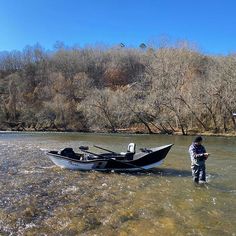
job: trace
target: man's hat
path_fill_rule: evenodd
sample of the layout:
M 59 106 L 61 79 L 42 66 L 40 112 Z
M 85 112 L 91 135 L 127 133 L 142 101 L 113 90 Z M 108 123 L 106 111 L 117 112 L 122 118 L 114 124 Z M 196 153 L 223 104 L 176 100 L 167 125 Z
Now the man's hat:
M 204 139 L 200 136 L 196 136 L 198 137 L 195 137 L 194 142 L 198 143 L 199 142 L 200 142 Z

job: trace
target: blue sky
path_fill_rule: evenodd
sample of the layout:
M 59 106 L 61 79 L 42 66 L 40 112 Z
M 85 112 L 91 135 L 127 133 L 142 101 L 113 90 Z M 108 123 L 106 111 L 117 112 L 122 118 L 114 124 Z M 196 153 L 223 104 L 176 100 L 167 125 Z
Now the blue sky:
M 225 54 L 236 52 L 236 1 L 232 0 L 149 0 L 142 1 L 138 0 L 83 0 L 0 0 L 0 51 L 7 50 L 21 50 L 27 45 L 41 44 L 45 49 L 52 49 L 56 41 L 62 41 L 67 45 L 72 46 L 76 44 L 82 47 L 89 45 L 104 44 L 113 45 L 123 43 L 128 46 L 139 46 L 141 42 L 148 43 L 157 42 L 159 38 L 168 37 L 171 41 L 180 40 L 187 40 L 197 45 L 204 53 L 215 54 Z

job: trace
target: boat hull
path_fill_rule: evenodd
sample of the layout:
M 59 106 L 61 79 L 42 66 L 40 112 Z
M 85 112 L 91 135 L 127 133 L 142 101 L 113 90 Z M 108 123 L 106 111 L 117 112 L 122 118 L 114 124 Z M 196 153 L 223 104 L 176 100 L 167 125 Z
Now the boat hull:
M 125 161 L 119 161 L 114 158 L 106 159 L 99 158 L 92 160 L 86 160 L 88 161 L 74 159 L 57 154 L 48 152 L 46 154 L 54 164 L 62 168 L 74 170 L 79 170 L 86 171 L 90 170 L 107 171 L 111 170 L 120 171 L 137 171 L 150 169 L 161 165 L 163 162 L 172 145 L 171 143 L 170 145 L 166 145 L 161 147 L 150 149 L 153 151 L 149 153 L 139 153 L 135 154 L 133 160 Z

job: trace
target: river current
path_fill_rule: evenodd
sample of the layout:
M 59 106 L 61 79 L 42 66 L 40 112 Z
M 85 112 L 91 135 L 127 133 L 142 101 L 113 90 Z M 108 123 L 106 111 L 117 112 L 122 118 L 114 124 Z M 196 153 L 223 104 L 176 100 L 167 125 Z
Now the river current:
M 236 236 L 236 137 L 205 137 L 204 144 L 207 150 L 211 154 L 206 163 L 208 184 L 202 187 L 193 185 L 191 177 L 190 160 L 188 154 L 188 147 L 191 143 L 193 137 L 158 135 L 93 134 L 69 133 L 46 133 L 0 132 L 0 235 L 101 235 L 105 236 L 114 235 L 124 236 L 137 235 L 210 235 L 214 236 L 223 235 Z M 110 173 L 73 171 L 57 168 L 40 149 L 56 150 L 71 146 L 77 152 L 80 145 L 87 145 L 91 147 L 90 151 L 98 151 L 92 146 L 96 144 L 115 151 L 125 151 L 129 142 L 135 142 L 139 148 L 144 147 L 153 147 L 173 143 L 174 145 L 161 166 L 150 171 L 134 173 Z

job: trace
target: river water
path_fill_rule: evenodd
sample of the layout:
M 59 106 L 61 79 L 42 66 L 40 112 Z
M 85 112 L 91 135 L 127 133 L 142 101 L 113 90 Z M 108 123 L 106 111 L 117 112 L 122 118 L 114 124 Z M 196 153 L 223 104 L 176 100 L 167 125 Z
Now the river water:
M 214 236 L 223 235 L 236 235 L 236 138 L 224 137 L 206 137 L 204 143 L 207 149 L 211 154 L 207 162 L 207 176 L 209 184 L 204 187 L 195 187 L 191 181 L 190 162 L 187 150 L 193 137 L 157 135 L 122 135 L 67 133 L 27 133 L 1 132 L 0 140 L 0 235 L 112 235 L 128 236 L 133 235 L 210 235 Z M 56 150 L 66 147 L 71 147 L 78 151 L 79 145 L 87 145 L 91 146 L 95 144 L 118 151 L 125 151 L 129 142 L 135 142 L 139 148 L 144 147 L 153 147 L 173 143 L 175 143 L 162 166 L 151 171 L 132 174 L 126 173 L 115 173 L 85 172 L 65 170 L 57 167 L 48 159 L 39 148 Z M 92 147 L 90 151 L 96 151 Z

